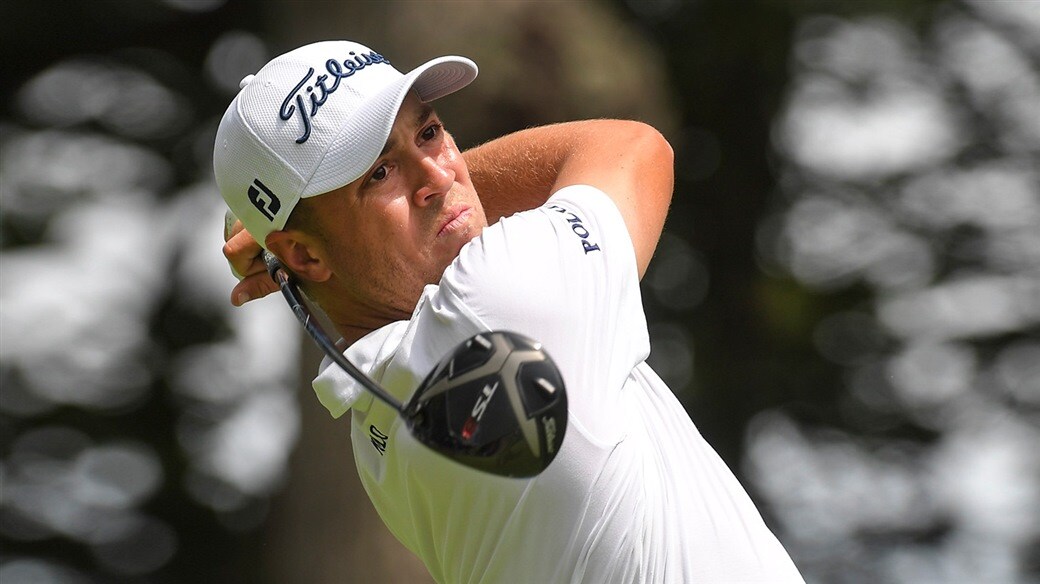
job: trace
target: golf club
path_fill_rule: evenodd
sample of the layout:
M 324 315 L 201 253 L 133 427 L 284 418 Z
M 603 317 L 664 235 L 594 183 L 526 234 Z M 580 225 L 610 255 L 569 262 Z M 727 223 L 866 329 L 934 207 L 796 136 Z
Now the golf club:
M 567 397 L 561 374 L 540 343 L 513 332 L 493 331 L 476 334 L 460 344 L 430 372 L 406 404 L 402 403 L 348 360 L 313 316 L 294 278 L 274 255 L 264 250 L 263 257 L 268 270 L 303 327 L 325 354 L 375 397 L 398 412 L 414 438 L 442 455 L 474 469 L 509 477 L 529 477 L 542 472 L 554 459 L 562 444 L 567 424 Z

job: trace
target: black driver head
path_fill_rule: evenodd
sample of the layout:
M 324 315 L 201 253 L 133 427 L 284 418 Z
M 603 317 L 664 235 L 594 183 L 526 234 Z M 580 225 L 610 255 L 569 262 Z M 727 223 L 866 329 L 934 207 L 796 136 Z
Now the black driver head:
M 496 331 L 477 334 L 461 344 L 441 361 L 422 383 L 405 409 L 404 419 L 417 439 L 445 456 L 476 469 L 500 475 L 516 477 L 534 476 L 544 470 L 560 451 L 567 425 L 567 398 L 562 377 L 556 366 L 538 342 L 512 332 Z

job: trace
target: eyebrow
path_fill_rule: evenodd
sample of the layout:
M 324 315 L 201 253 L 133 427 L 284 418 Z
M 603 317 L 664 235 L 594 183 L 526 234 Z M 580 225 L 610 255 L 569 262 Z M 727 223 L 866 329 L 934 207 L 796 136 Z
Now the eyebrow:
M 413 126 L 417 128 L 423 126 L 434 113 L 433 107 L 426 103 L 422 103 L 418 112 L 417 113 Z M 379 155 L 380 157 L 384 156 L 392 149 L 396 146 L 396 139 L 391 135 L 387 140 L 387 141 Z

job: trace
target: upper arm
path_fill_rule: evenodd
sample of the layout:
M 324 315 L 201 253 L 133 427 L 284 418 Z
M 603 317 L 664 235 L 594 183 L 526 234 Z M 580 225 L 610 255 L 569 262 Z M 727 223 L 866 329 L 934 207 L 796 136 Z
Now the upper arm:
M 670 145 L 658 131 L 643 123 L 618 120 L 597 120 L 595 129 L 581 135 L 582 141 L 562 165 L 551 191 L 575 184 L 587 184 L 598 188 L 608 195 L 620 210 L 634 247 L 639 277 L 643 276 L 652 257 L 664 225 L 674 186 L 673 154 Z

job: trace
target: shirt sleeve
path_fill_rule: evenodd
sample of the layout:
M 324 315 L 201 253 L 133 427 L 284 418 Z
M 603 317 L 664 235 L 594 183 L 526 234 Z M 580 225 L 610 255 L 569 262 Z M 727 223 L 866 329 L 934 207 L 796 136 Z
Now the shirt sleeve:
M 505 218 L 467 245 L 445 274 L 440 286 L 441 300 L 457 305 L 452 310 L 466 311 L 473 320 L 489 330 L 511 330 L 540 341 L 561 370 L 567 388 L 571 418 L 593 436 L 611 442 L 622 438 L 618 397 L 633 368 L 646 359 L 649 352 L 649 339 L 641 301 L 634 249 L 624 221 L 614 202 L 605 194 L 592 186 L 578 185 L 559 190 L 542 207 Z

